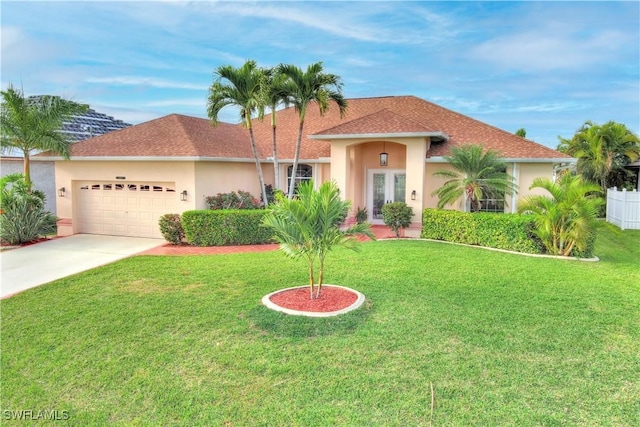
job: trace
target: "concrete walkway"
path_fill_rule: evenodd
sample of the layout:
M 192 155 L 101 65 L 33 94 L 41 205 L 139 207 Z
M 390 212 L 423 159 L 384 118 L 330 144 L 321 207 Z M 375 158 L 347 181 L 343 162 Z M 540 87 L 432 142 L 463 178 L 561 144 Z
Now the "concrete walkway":
M 4 298 L 27 289 L 128 257 L 165 244 L 165 240 L 144 238 L 79 234 L 14 249 L 4 250 L 0 253 L 1 280 L 0 285 L 0 298 Z

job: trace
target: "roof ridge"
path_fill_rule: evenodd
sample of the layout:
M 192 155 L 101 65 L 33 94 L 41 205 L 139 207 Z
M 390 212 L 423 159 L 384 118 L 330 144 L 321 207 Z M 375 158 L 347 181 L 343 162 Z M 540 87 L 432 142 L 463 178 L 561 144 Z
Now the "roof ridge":
M 190 130 L 191 128 L 183 121 L 190 119 L 198 119 L 197 117 L 187 116 L 179 114 L 175 114 L 177 122 L 180 126 L 181 130 L 192 148 L 193 148 L 195 152 L 198 148 L 198 144 L 194 136 Z

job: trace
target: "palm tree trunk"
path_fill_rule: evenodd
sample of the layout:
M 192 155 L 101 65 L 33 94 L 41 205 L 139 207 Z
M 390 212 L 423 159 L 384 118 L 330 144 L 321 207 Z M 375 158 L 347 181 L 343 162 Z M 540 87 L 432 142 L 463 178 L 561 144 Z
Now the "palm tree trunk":
M 255 141 L 253 131 L 250 120 L 249 118 L 247 121 L 250 137 L 251 146 L 255 161 L 259 180 L 259 184 L 261 188 L 261 192 L 265 207 L 268 206 L 268 202 L 267 198 L 263 174 Z
M 320 262 L 319 270 L 318 285 L 316 296 L 316 298 L 320 298 L 323 281 L 324 265 L 324 257 L 321 257 L 319 262 Z
M 304 119 L 302 118 L 299 125 L 299 130 L 295 152 L 294 156 L 294 160 L 291 181 L 289 186 L 288 195 L 289 199 L 293 198 L 295 187 L 295 179 L 297 176 L 297 171 L 299 156 L 300 155 L 301 141 L 304 123 Z
M 279 166 L 277 150 L 276 137 L 276 125 L 272 125 L 272 132 L 273 154 L 274 176 L 274 189 L 280 189 L 280 181 Z M 271 113 L 275 115 L 275 111 Z
M 23 162 L 23 172 L 25 183 L 30 191 L 31 191 L 32 183 L 30 175 L 30 160 L 29 151 L 27 150 L 23 150 L 24 161 Z
M 310 299 L 314 299 L 314 265 L 313 260 L 311 257 L 309 260 L 309 277 L 310 295 Z

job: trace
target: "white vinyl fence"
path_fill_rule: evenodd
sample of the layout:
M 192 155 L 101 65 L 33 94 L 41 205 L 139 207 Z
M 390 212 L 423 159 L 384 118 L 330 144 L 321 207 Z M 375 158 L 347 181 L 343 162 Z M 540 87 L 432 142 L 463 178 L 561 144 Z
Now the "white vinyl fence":
M 611 223 L 619 227 L 623 230 L 628 229 L 640 229 L 640 192 L 636 191 L 625 191 L 627 190 L 618 191 L 615 187 L 607 190 L 607 197 L 606 218 L 607 222 Z

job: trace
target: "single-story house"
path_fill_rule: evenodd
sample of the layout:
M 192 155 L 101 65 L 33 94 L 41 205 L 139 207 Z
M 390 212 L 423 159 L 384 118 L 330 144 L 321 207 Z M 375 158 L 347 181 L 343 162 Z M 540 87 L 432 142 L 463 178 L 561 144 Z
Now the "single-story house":
M 358 208 L 367 208 L 370 223 L 382 223 L 380 208 L 385 202 L 404 201 L 414 209 L 413 228 L 420 229 L 422 208 L 436 208 L 437 198 L 430 194 L 444 183 L 444 179 L 432 176 L 436 170 L 450 168 L 445 158 L 453 147 L 474 143 L 501 152 L 508 165 L 507 172 L 513 176 L 519 188 L 519 193 L 502 200 L 484 200 L 483 209 L 514 213 L 518 198 L 531 193 L 529 186 L 536 177 L 553 177 L 555 166 L 576 160 L 557 151 L 414 96 L 390 96 L 384 97 L 349 99 L 347 115 L 341 118 L 335 105 L 321 117 L 317 108 L 309 107 L 304 125 L 300 164 L 296 174 L 291 171 L 300 118 L 292 107 L 277 112 L 277 138 L 281 189 L 286 190 L 289 179 L 322 181 L 335 180 L 344 198 L 352 201 L 353 215 Z M 205 197 L 242 189 L 259 197 L 260 191 L 247 129 L 240 125 L 223 123 L 214 128 L 208 120 L 173 114 L 153 120 L 79 142 L 73 145 L 70 160 L 55 158 L 55 181 L 62 197 L 57 197 L 57 211 L 60 218 L 59 234 L 88 233 L 159 237 L 158 219 L 163 214 L 206 208 Z M 263 121 L 254 120 L 254 131 L 266 183 L 274 185 L 271 119 L 267 116 Z M 452 209 L 465 210 L 464 201 L 460 200 Z M 41 154 L 38 158 L 52 160 L 51 154 Z M 386 161 L 382 161 L 380 153 L 386 153 Z

